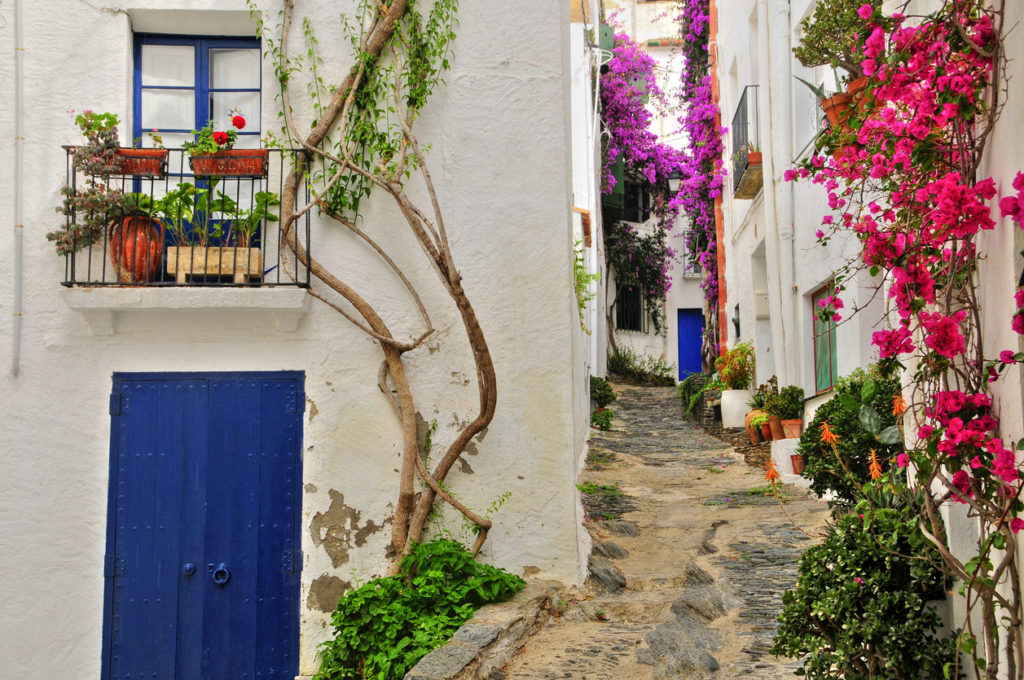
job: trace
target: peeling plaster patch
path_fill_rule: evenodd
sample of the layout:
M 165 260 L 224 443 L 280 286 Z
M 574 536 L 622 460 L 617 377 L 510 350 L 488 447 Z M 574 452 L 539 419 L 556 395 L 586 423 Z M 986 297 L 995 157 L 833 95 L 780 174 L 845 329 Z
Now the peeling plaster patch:
M 307 604 L 308 609 L 331 613 L 335 608 L 339 600 L 352 586 L 350 582 L 344 581 L 337 576 L 329 575 L 325 573 L 311 583 Z
M 482 443 L 485 437 L 488 432 L 489 428 L 485 427 L 477 434 L 475 438 L 477 442 Z
M 428 350 L 430 354 L 434 354 L 440 350 L 440 345 L 438 344 L 431 344 L 433 345 L 428 345 Z
M 309 405 L 309 423 L 318 415 L 318 409 L 317 407 L 311 398 L 307 397 L 307 401 Z
M 310 526 L 311 536 L 315 546 L 322 546 L 332 561 L 332 565 L 336 568 L 348 561 L 350 548 L 362 546 L 370 535 L 378 531 L 383 527 L 369 520 L 361 528 L 359 524 L 362 513 L 344 504 L 344 495 L 332 488 L 329 492 L 332 503 L 326 512 L 317 513 L 312 519 Z
M 471 441 L 466 444 L 464 452 L 469 455 L 474 456 L 478 455 L 478 448 L 475 442 Z
M 540 573 L 540 569 L 535 566 L 525 566 L 523 571 L 523 575 L 527 577 Z
M 416 412 L 416 417 L 417 441 L 418 450 L 423 453 L 425 446 L 427 433 L 429 428 L 429 424 L 422 416 L 420 412 Z M 426 461 L 426 455 L 421 455 L 425 463 Z
M 460 471 L 465 474 L 469 474 L 470 475 L 475 474 L 474 471 L 467 461 L 463 458 L 461 456 L 458 460 L 460 467 Z
M 308 493 L 316 493 L 318 489 L 317 488 L 315 484 L 311 483 L 308 483 L 304 485 L 304 490 Z
M 519 475 L 517 475 L 517 479 L 522 480 L 526 479 L 523 476 Z

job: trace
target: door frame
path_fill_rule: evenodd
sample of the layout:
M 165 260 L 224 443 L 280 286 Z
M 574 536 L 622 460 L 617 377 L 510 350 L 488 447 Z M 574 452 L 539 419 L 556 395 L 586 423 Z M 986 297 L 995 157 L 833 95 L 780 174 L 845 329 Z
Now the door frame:
M 119 567 L 115 560 L 116 536 L 117 469 L 116 448 L 113 428 L 114 388 L 121 380 L 224 380 L 296 379 L 296 415 L 297 425 L 294 491 L 295 502 L 293 511 L 294 541 L 296 546 L 301 545 L 302 536 L 301 521 L 303 494 L 303 416 L 305 409 L 305 371 L 282 370 L 278 371 L 113 372 L 109 389 L 110 403 L 108 410 L 108 489 L 106 509 L 106 534 L 103 570 L 104 591 L 102 616 L 101 679 L 108 680 L 111 671 L 109 654 L 113 634 L 114 578 Z M 296 634 L 287 643 L 291 648 L 292 657 L 298 661 L 299 652 L 301 593 L 301 559 L 295 567 L 295 595 L 289 607 Z

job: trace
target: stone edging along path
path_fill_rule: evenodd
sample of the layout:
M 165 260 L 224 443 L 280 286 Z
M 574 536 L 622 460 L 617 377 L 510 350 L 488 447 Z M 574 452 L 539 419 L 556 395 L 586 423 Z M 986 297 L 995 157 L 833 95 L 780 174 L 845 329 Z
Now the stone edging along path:
M 795 583 L 797 560 L 813 541 L 791 524 L 773 497 L 764 494 L 763 470 L 748 467 L 732 447 L 682 419 L 674 389 L 614 385 L 620 399 L 612 405 L 616 418 L 611 432 L 593 431 L 587 469 L 581 479 L 593 493 L 583 494 L 588 529 L 594 539 L 589 580 L 583 589 L 536 581 L 510 602 L 484 607 L 447 644 L 428 655 L 406 676 L 406 680 L 547 680 L 564 677 L 591 680 L 638 680 L 755 678 L 761 680 L 792 678 L 798 663 L 769 655 L 783 592 Z M 827 515 L 826 505 L 801 488 L 784 487 L 787 512 L 813 536 Z

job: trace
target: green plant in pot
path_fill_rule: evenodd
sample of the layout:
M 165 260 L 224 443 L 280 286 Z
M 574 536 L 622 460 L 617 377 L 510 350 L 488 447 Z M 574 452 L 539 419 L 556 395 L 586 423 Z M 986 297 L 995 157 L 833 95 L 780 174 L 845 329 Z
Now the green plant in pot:
M 217 130 L 213 119 L 201 130 L 193 130 L 194 139 L 184 142 L 182 147 L 189 155 L 189 164 L 196 176 L 209 177 L 234 176 L 265 176 L 267 171 L 268 149 L 235 149 L 239 131 L 246 126 L 246 118 L 236 111 L 231 119 L 232 126 L 223 130 Z
M 770 394 L 765 397 L 765 411 L 771 417 L 781 421 L 785 438 L 799 437 L 804 407 L 804 390 L 797 386 L 786 386 L 780 390 L 778 394 Z
M 746 403 L 750 396 L 749 389 L 752 379 L 754 364 L 754 348 L 751 341 L 737 342 L 733 347 L 716 359 L 715 366 L 721 381 L 727 387 L 722 393 L 721 402 L 722 424 L 725 428 L 746 427 Z

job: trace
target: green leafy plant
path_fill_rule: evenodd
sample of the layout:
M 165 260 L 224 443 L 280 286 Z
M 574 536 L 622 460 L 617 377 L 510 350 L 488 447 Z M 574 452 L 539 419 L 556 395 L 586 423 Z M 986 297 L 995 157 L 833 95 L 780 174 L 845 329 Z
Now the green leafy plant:
M 753 417 L 750 421 L 750 425 L 754 427 L 760 427 L 763 425 L 768 423 L 768 416 L 765 414 L 758 414 Z
M 590 394 L 591 400 L 595 403 L 598 408 L 603 408 L 616 401 L 617 396 L 612 388 L 606 379 L 594 376 L 590 376 Z
M 955 639 L 937 636 L 942 621 L 928 601 L 943 598 L 946 583 L 943 572 L 936 566 L 942 561 L 936 549 L 923 537 L 919 526 L 918 505 L 914 502 L 874 508 L 865 500 L 852 513 L 842 516 L 828 530 L 824 543 L 810 548 L 801 556 L 797 586 L 783 594 L 783 606 L 772 654 L 804 659 L 802 669 L 796 673 L 815 680 L 838 679 L 930 680 L 943 677 L 943 666 L 955 659 Z
M 335 637 L 320 646 L 321 665 L 315 680 L 389 680 L 402 677 L 428 652 L 444 643 L 480 607 L 488 603 L 506 599 L 526 586 L 520 577 L 475 561 L 472 554 L 455 541 L 437 540 L 429 543 L 413 545 L 412 552 L 401 560 L 399 575 L 375 579 L 345 594 L 340 600 L 332 615 Z
M 194 139 L 185 141 L 182 145 L 183 150 L 187 151 L 192 156 L 203 154 L 211 154 L 219 151 L 232 149 L 237 140 L 237 130 L 245 128 L 246 120 L 242 115 L 237 114 L 232 117 L 232 127 L 224 131 L 218 131 L 214 129 L 214 121 L 210 120 L 207 125 L 200 130 L 193 130 Z
M 804 390 L 797 386 L 786 386 L 777 394 L 766 394 L 765 399 L 764 410 L 768 415 L 785 420 L 802 418 L 804 405 Z
M 624 494 L 617 483 L 600 485 L 594 482 L 586 482 L 588 483 L 577 484 L 577 488 L 582 494 L 595 495 L 599 494 L 611 499 L 622 497 Z
M 859 488 L 870 481 L 870 453 L 874 450 L 883 472 L 893 466 L 893 458 L 903 450 L 898 427 L 899 418 L 894 412 L 894 398 L 900 394 L 900 382 L 894 377 L 871 376 L 866 372 L 860 371 L 838 382 L 835 397 L 818 407 L 812 421 L 801 435 L 797 450 L 803 457 L 805 464 L 803 476 L 811 480 L 810 488 L 820 497 L 830 492 L 834 497 L 832 504 L 848 505 L 856 503 L 860 497 Z M 836 437 L 835 448 L 822 439 L 822 426 L 825 422 Z
M 584 317 L 587 304 L 595 297 L 596 293 L 590 290 L 590 284 L 599 281 L 601 277 L 600 273 L 588 273 L 581 240 L 574 243 L 574 288 L 578 306 L 578 312 L 581 328 L 589 335 L 591 331 L 585 326 Z
M 736 389 L 740 390 L 749 388 L 753 377 L 754 361 L 754 348 L 751 340 L 738 343 L 715 360 L 715 367 L 726 389 Z
M 614 413 L 611 409 L 603 408 L 592 410 L 591 417 L 591 425 L 602 430 L 611 430 L 614 414 Z

